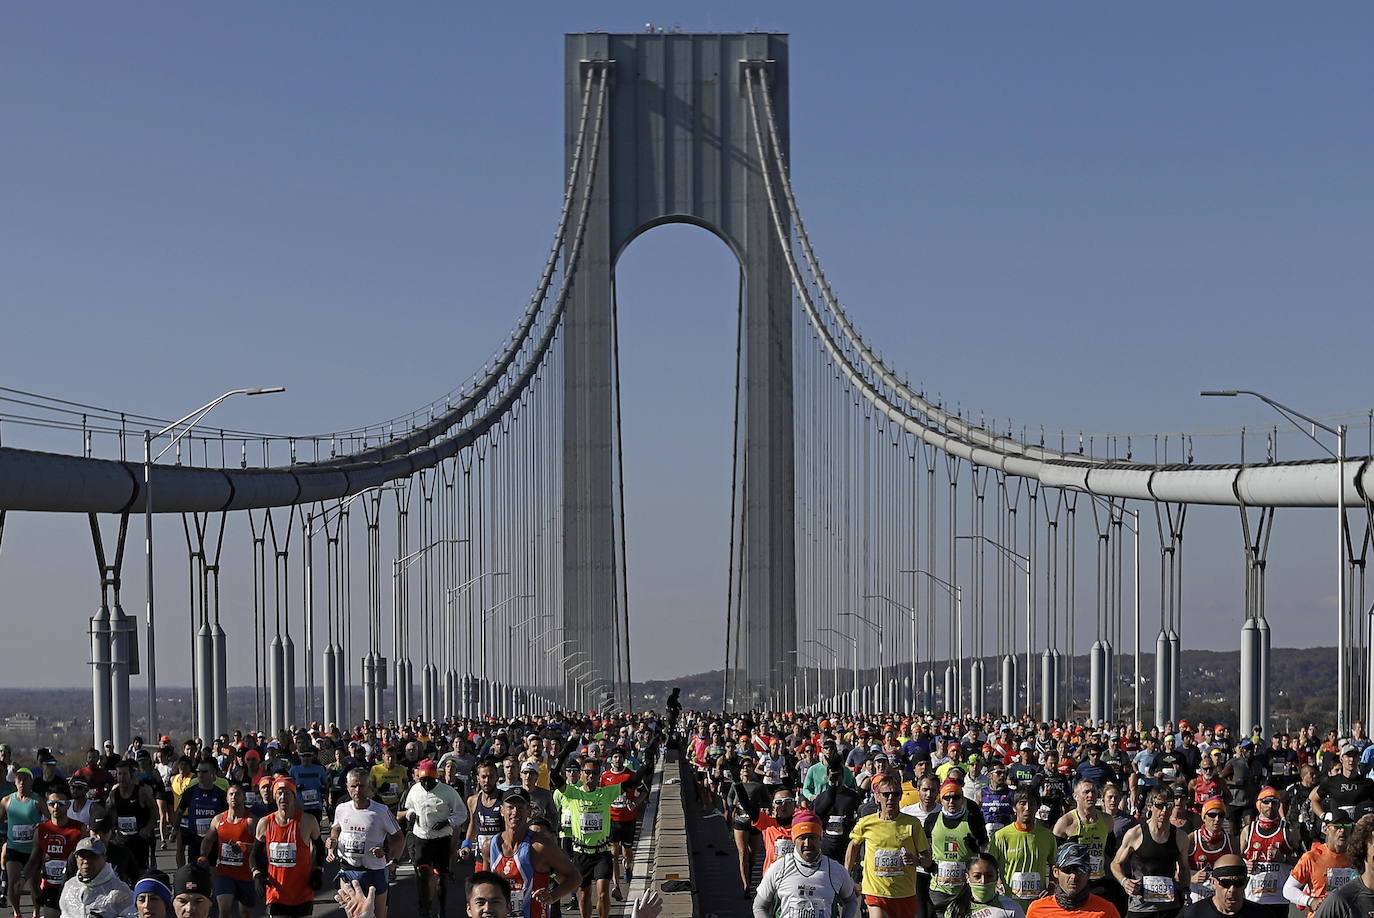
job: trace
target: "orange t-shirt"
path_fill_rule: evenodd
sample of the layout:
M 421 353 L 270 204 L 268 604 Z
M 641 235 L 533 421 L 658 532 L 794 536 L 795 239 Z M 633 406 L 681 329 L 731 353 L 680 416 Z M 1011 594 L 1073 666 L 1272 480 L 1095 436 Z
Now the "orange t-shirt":
M 1027 909 L 1026 918 L 1064 918 L 1071 915 L 1075 918 L 1121 918 L 1118 909 L 1107 900 L 1094 894 L 1089 894 L 1087 901 L 1078 909 L 1070 913 L 1059 906 L 1053 895 L 1047 895 L 1032 902 Z
M 1319 906 L 1330 890 L 1336 888 L 1355 877 L 1357 873 L 1347 855 L 1334 853 L 1323 843 L 1318 842 L 1308 851 L 1301 856 L 1292 872 L 1292 877 L 1310 894 Z

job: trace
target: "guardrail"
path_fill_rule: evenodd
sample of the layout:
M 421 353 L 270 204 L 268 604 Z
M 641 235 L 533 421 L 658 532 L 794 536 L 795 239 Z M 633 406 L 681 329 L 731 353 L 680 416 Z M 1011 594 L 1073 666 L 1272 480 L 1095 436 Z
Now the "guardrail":
M 661 789 L 654 826 L 655 848 L 651 885 L 660 892 L 664 903 L 660 918 L 690 918 L 697 914 L 697 897 L 693 874 L 691 842 L 688 834 L 685 805 L 695 805 L 685 799 L 692 785 L 684 782 L 681 764 L 681 751 L 668 747 L 664 752 Z

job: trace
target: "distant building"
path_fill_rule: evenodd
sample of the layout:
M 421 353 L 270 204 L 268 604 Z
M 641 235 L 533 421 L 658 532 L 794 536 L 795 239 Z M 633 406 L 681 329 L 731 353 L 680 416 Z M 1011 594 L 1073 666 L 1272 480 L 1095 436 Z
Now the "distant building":
M 24 713 L 17 713 L 11 715 L 4 720 L 4 728 L 9 731 L 20 732 L 32 732 L 36 731 L 38 724 L 38 718 L 30 714 Z

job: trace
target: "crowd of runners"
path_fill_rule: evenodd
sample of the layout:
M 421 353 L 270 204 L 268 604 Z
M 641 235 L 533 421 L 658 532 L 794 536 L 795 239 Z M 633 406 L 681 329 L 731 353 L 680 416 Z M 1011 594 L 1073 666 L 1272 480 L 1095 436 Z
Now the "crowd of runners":
M 214 905 L 221 918 L 310 915 L 328 882 L 348 915 L 388 918 L 388 893 L 401 868 L 414 873 L 421 918 L 467 913 L 475 918 L 548 918 L 562 913 L 608 918 L 612 900 L 623 900 L 634 863 L 636 827 L 663 740 L 665 727 L 655 715 L 557 715 L 360 727 L 350 732 L 316 726 L 269 736 L 240 730 L 207 743 L 134 740 L 127 750 L 90 749 L 84 766 L 66 775 L 46 748 L 27 762 L 0 744 L 0 828 L 4 836 L 0 904 L 16 918 L 117 918 L 121 916 L 203 918 Z M 659 903 L 651 897 L 638 902 L 640 918 L 653 918 Z M 460 903 L 450 903 L 450 879 L 465 875 Z M 157 869 L 159 852 L 176 863 L 172 876 Z
M 1346 737 L 1307 726 L 1290 736 L 1235 732 L 1223 725 L 1180 722 L 1159 728 L 943 716 L 816 716 L 792 713 L 739 716 L 682 714 L 677 739 L 695 775 L 697 803 L 705 815 L 725 819 L 735 839 L 740 877 L 757 918 L 851 918 L 863 909 L 869 918 L 1063 918 L 1068 912 L 1083 918 L 1217 918 L 1287 918 L 1291 906 L 1323 918 L 1372 918 L 1374 906 L 1374 748 L 1360 723 Z

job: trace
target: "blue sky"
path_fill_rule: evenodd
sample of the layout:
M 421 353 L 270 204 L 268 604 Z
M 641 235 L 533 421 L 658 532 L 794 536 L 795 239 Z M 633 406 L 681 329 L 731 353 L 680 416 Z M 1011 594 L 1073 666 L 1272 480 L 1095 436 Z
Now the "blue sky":
M 887 7 L 809 3 L 686 5 L 653 3 L 309 4 L 10 6 L 0 16 L 0 306 L 4 385 L 175 417 L 233 385 L 286 384 L 288 394 L 223 406 L 220 423 L 286 431 L 328 429 L 394 415 L 450 389 L 488 357 L 526 301 L 543 261 L 562 193 L 563 32 L 640 30 L 647 21 L 694 31 L 773 29 L 790 33 L 792 173 L 800 204 L 832 283 L 885 359 L 966 408 L 1032 425 L 1103 431 L 1207 430 L 1273 422 L 1259 404 L 1197 398 L 1210 386 L 1256 387 L 1316 415 L 1374 408 L 1366 357 L 1374 209 L 1368 4 L 906 4 Z M 722 244 L 699 229 L 666 226 L 634 242 L 619 265 L 636 676 L 670 675 L 718 665 L 720 640 L 709 626 L 724 594 L 736 266 Z M 80 636 L 97 594 L 83 520 L 12 515 L 0 559 L 0 615 L 71 651 L 31 664 L 12 653 L 3 682 L 76 685 L 87 681 Z M 1298 511 L 1279 515 L 1269 576 L 1276 644 L 1334 643 L 1326 518 Z M 1240 619 L 1240 537 L 1234 511 L 1199 511 L 1189 518 L 1188 645 L 1231 648 Z M 5 444 L 77 448 L 5 425 Z M 175 656 L 159 661 L 162 682 L 190 672 Z M 1200 441 L 1216 458 L 1236 453 L 1233 438 Z M 1296 435 L 1282 434 L 1281 456 L 1310 455 Z M 165 596 L 176 596 L 185 574 L 168 565 Z

